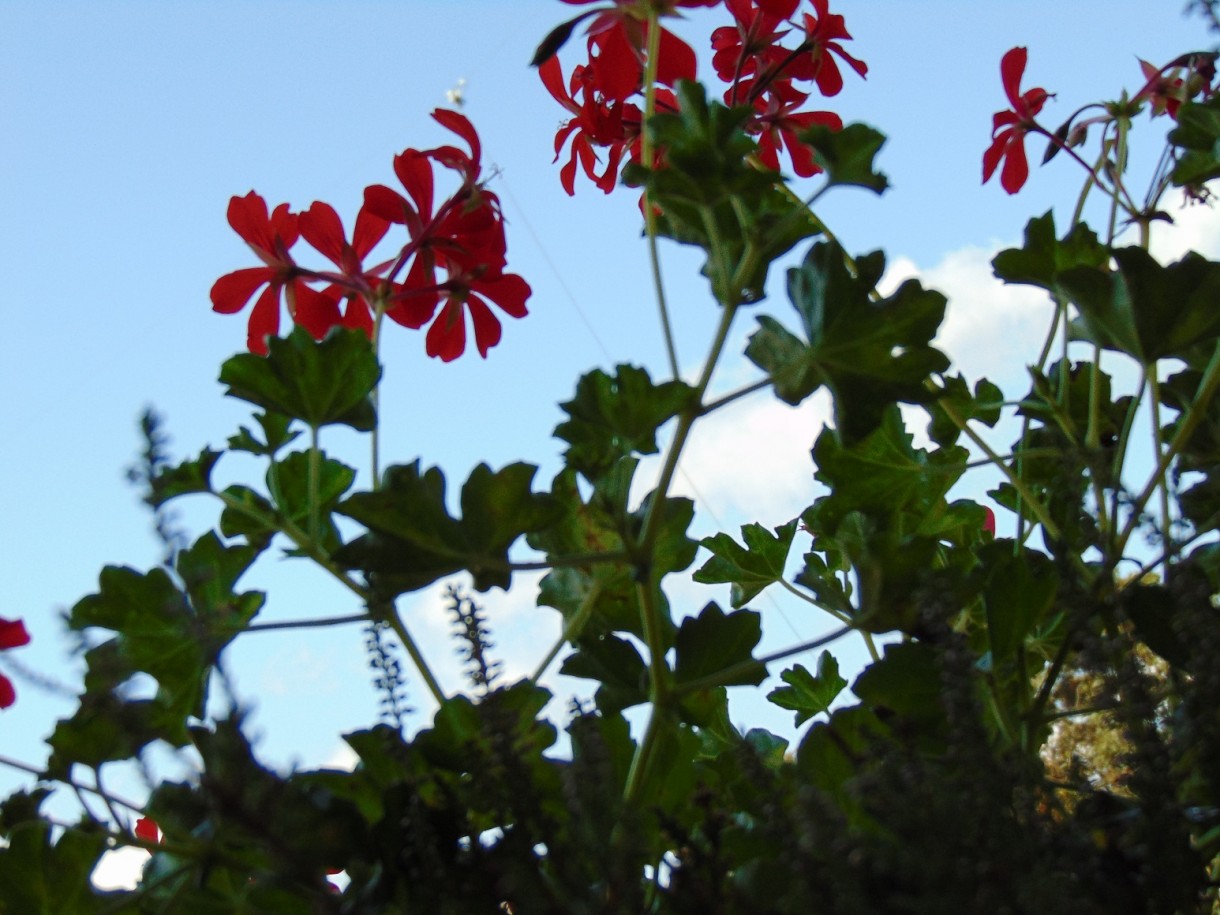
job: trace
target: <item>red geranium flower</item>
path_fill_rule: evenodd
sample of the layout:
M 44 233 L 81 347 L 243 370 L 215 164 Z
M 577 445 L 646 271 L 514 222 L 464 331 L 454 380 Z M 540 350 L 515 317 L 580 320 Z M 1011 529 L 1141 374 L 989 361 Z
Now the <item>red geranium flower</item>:
M 746 101 L 745 95 L 739 92 L 737 85 L 743 77 L 769 71 L 779 67 L 790 57 L 791 51 L 778 45 L 779 40 L 787 34 L 788 30 L 776 31 L 778 26 L 792 16 L 799 0 L 783 0 L 778 4 L 755 0 L 726 0 L 726 6 L 737 24 L 714 29 L 711 40 L 714 53 L 712 63 L 717 74 L 723 81 L 733 83 L 735 88 L 726 95 L 726 102 L 731 105 Z
M 298 237 L 297 215 L 290 212 L 287 204 L 281 204 L 269 216 L 265 200 L 252 190 L 246 197 L 232 197 L 228 210 L 228 220 L 231 226 L 263 262 L 265 266 L 237 270 L 222 277 L 212 286 L 211 297 L 215 311 L 229 315 L 241 311 L 260 288 L 266 286 L 251 312 L 248 328 L 248 348 L 254 353 L 266 355 L 266 337 L 276 335 L 279 329 L 281 290 L 285 291 L 285 297 L 290 315 L 296 316 L 299 308 L 306 314 L 326 311 L 327 303 L 318 299 L 323 295 L 307 285 L 299 268 L 288 253 Z
M 815 124 L 825 125 L 834 130 L 842 130 L 842 120 L 836 113 L 823 111 L 803 112 L 796 111 L 807 99 L 807 94 L 795 89 L 787 80 L 774 83 L 771 91 L 760 96 L 755 103 L 756 114 L 745 128 L 751 133 L 758 133 L 759 159 L 766 167 L 778 171 L 780 146 L 786 147 L 797 176 L 809 177 L 822 171 L 815 160 L 812 149 L 800 141 L 797 133 Z M 751 80 L 741 84 L 750 95 Z
M 1004 91 L 1013 109 L 996 113 L 993 118 L 993 142 L 983 155 L 983 183 L 988 181 L 1003 158 L 1004 164 L 1001 174 L 1001 185 L 1008 194 L 1015 194 L 1028 178 L 1029 168 L 1024 146 L 1024 139 L 1027 132 L 1036 126 L 1034 119 L 1050 96 L 1043 88 L 1036 88 L 1020 94 L 1020 84 L 1027 62 L 1027 48 L 1017 46 L 1006 53 L 1001 61 L 1001 72 Z
M 803 14 L 806 42 L 813 46 L 810 54 L 796 63 L 786 74 L 793 78 L 815 80 L 822 95 L 829 97 L 838 94 L 843 86 L 843 79 L 837 64 L 831 54 L 837 55 L 862 77 L 867 77 L 867 65 L 846 52 L 839 39 L 851 40 L 851 34 L 846 30 L 844 16 L 829 13 L 829 0 L 812 0 L 817 15 Z
M 527 315 L 526 302 L 532 291 L 524 279 L 514 274 L 480 274 L 476 271 L 453 277 L 441 285 L 446 301 L 429 328 L 426 337 L 426 350 L 429 356 L 438 357 L 447 362 L 454 360 L 464 352 L 466 344 L 465 310 L 469 310 L 474 330 L 475 342 L 481 356 L 485 358 L 490 348 L 498 344 L 501 338 L 501 323 L 486 302 L 491 301 L 511 317 L 520 318 Z
M 24 625 L 23 621 L 0 618 L 0 650 L 4 650 L 24 646 L 30 642 L 30 637 Z M 6 709 L 14 704 L 16 697 L 14 688 L 10 680 L 0 673 L 0 709 Z
M 308 308 L 300 307 L 306 303 L 299 301 L 296 321 L 319 340 L 335 325 L 361 329 L 371 337 L 374 323 L 371 312 L 375 292 L 381 284 L 379 277 L 390 266 L 388 262 L 366 270 L 362 261 L 386 234 L 391 223 L 362 207 L 357 216 L 352 241 L 348 242 L 340 217 L 330 205 L 315 201 L 309 209 L 300 214 L 298 222 L 301 236 L 339 268 L 342 280 L 326 288 L 319 297 L 308 299 Z M 349 297 L 345 313 L 339 315 L 338 302 L 344 295 Z
M 155 821 L 148 817 L 141 816 L 137 820 L 134 829 L 134 833 L 136 837 L 144 841 L 152 843 L 160 843 L 161 835 L 159 828 Z

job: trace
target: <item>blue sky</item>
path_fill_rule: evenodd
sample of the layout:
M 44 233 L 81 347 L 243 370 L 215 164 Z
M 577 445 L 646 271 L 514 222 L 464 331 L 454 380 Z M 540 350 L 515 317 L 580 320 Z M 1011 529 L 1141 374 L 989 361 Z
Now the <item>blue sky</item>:
M 463 79 L 467 114 L 479 129 L 509 223 L 509 264 L 534 286 L 529 318 L 506 322 L 503 342 L 484 363 L 473 351 L 449 366 L 425 358 L 422 335 L 391 326 L 384 344 L 384 460 L 441 465 L 455 490 L 475 462 L 540 464 L 539 485 L 550 481 L 561 447 L 549 436 L 580 373 L 626 360 L 665 373 L 635 199 L 579 183 L 574 200 L 561 190 L 550 144 L 562 115 L 526 64 L 539 38 L 575 10 L 554 0 L 210 0 L 0 3 L 0 243 L 5 267 L 0 469 L 6 534 L 0 558 L 0 615 L 25 618 L 35 642 L 11 658 L 52 681 L 75 682 L 58 614 L 91 590 L 104 563 L 153 566 L 160 548 L 124 472 L 139 447 L 135 419 L 147 403 L 164 413 L 179 457 L 221 444 L 249 415 L 240 403 L 221 398 L 218 365 L 245 344 L 244 318 L 213 314 L 207 294 L 216 277 L 253 261 L 224 218 L 229 197 L 256 189 L 272 204 L 329 201 L 350 225 L 367 184 L 392 183 L 391 158 L 407 146 L 429 147 L 446 137 L 426 115 Z M 1037 171 L 1017 198 L 979 180 L 993 112 L 1005 106 L 998 60 L 1013 45 L 1030 47 L 1025 85 L 1060 93 L 1045 109 L 1054 124 L 1081 103 L 1140 88 L 1137 56 L 1157 62 L 1212 43 L 1199 21 L 1182 18 L 1180 2 L 836 0 L 855 39 L 850 48 L 871 70 L 824 106 L 890 134 L 880 161 L 894 188 L 881 200 L 851 190 L 830 196 L 821 214 L 853 251 L 885 248 L 904 274 L 919 274 L 959 290 L 956 352 L 978 373 L 1001 359 L 1023 359 L 1015 343 L 1042 333 L 1038 299 L 988 288 L 986 261 L 997 245 L 1018 241 L 1026 219 L 1056 205 L 1065 220 L 1081 179 L 1068 162 Z M 252 723 L 271 762 L 315 765 L 335 756 L 340 732 L 372 723 L 377 712 L 358 629 L 286 636 L 250 635 L 230 656 L 240 696 L 256 706 Z M 795 412 L 764 398 L 710 424 L 693 445 L 682 486 L 700 495 L 699 535 L 754 519 L 777 525 L 796 514 L 816 496 L 807 453 L 826 411 L 819 402 Z M 693 255 L 667 246 L 665 267 L 684 372 L 696 371 L 717 317 Z M 244 582 L 270 591 L 267 621 L 353 612 L 343 592 L 294 563 L 271 558 Z M 511 671 L 530 670 L 557 632 L 552 611 L 533 609 L 529 579 L 519 593 L 486 595 L 502 655 Z M 40 763 L 42 739 L 73 704 L 54 691 L 16 675 L 19 704 L 0 715 L 0 754 Z M 448 688 L 460 685 L 435 590 L 405 602 L 408 621 L 437 655 Z M 771 649 L 827 628 L 800 606 L 761 599 Z M 216 522 L 216 506 L 198 499 L 182 505 L 182 521 L 198 535 Z M 322 444 L 364 471 L 364 444 L 337 432 Z M 674 26 L 703 55 L 711 20 L 702 13 Z M 262 471 L 226 458 L 216 476 L 227 483 Z M 731 358 L 719 379 L 724 390 L 754 377 Z M 1217 230 L 1192 215 L 1192 243 L 1213 244 Z M 763 309 L 784 318 L 782 270 Z M 783 729 L 791 716 L 750 711 L 751 722 Z M 726 592 L 689 596 L 690 611 Z M 559 707 L 578 684 L 558 681 Z M 427 693 L 416 685 L 411 695 L 425 716 Z M 0 770 L 0 790 L 21 781 Z

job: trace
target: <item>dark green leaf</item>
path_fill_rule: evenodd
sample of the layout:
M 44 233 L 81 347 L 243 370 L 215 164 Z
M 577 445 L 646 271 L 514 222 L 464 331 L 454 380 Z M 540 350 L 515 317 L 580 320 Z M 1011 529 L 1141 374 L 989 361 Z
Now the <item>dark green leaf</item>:
M 244 353 L 233 357 L 224 363 L 219 380 L 228 387 L 227 394 L 264 408 L 302 421 L 312 427 L 339 423 L 364 431 L 370 431 L 375 423 L 375 413 L 370 394 L 382 374 L 368 337 L 361 331 L 335 328 L 319 343 L 298 325 L 287 338 L 269 338 L 267 357 Z
M 335 555 L 338 561 L 374 574 L 379 580 L 378 586 L 393 594 L 419 589 L 444 576 L 465 568 L 472 573 L 475 587 L 482 592 L 493 586 L 507 588 L 511 578 L 507 550 L 523 533 L 541 530 L 556 521 L 560 509 L 551 495 L 534 493 L 530 490 L 536 467 L 518 462 L 495 472 L 482 463 L 474 469 L 461 490 L 462 518 L 450 517 L 445 502 L 445 481 L 440 469 L 433 468 L 421 474 L 418 460 L 412 464 L 388 468 L 382 488 L 376 492 L 356 493 L 338 506 L 337 511 L 364 524 L 371 532 L 346 545 Z
M 796 711 L 795 725 L 799 726 L 810 718 L 827 711 L 832 703 L 847 685 L 847 681 L 840 676 L 837 660 L 827 651 L 823 651 L 819 658 L 816 677 L 799 664 L 781 674 L 781 679 L 788 685 L 771 691 L 766 698 L 780 707 Z
M 759 317 L 760 328 L 751 336 L 745 355 L 772 377 L 777 396 L 794 406 L 825 384 L 834 396 L 837 429 L 846 441 L 860 440 L 876 428 L 888 407 L 897 402 L 923 403 L 935 397 L 925 386 L 931 375 L 949 368 L 947 357 L 930 345 L 943 319 L 946 301 L 942 294 L 922 288 L 917 281 L 909 280 L 890 296 L 874 302 L 870 295 L 884 272 L 884 256 L 878 252 L 859 258 L 856 276 L 847 267 L 842 249 L 835 243 L 819 243 L 812 248 L 800 269 L 789 270 L 789 295 L 801 318 L 806 337 L 803 341 L 769 317 Z
M 660 425 L 678 413 L 690 399 L 692 389 L 682 382 L 672 381 L 654 385 L 646 371 L 629 365 L 618 365 L 614 378 L 597 369 L 585 375 L 578 382 L 574 399 L 560 406 L 571 417 L 556 428 L 555 435 L 571 445 L 565 453 L 566 464 L 593 481 L 622 458 L 634 453 L 653 454 L 657 452 L 655 434 Z
M 864 123 L 850 123 L 838 131 L 824 125 L 813 125 L 798 134 L 798 138 L 813 149 L 816 163 L 823 168 L 829 180 L 829 186 L 842 185 L 859 186 L 881 194 L 888 188 L 888 178 L 875 169 L 874 159 L 886 140 L 885 135 Z
M 1178 110 L 1177 125 L 1168 135 L 1168 140 L 1183 150 L 1171 175 L 1173 183 L 1177 186 L 1201 187 L 1207 182 L 1220 176 L 1220 97 L 1214 94 L 1209 98 L 1199 102 L 1186 101 Z
M 1109 262 L 1110 250 L 1098 241 L 1096 234 L 1083 223 L 1076 223 L 1062 242 L 1057 239 L 1052 210 L 1042 216 L 1031 219 L 1025 228 L 1025 246 L 1019 249 L 1007 249 L 997 254 L 992 262 L 995 275 L 1007 283 L 1031 285 L 1051 291 L 1055 290 L 1055 281 L 1058 272 L 1074 267 L 1089 267 L 1102 268 Z
M 1054 605 L 1059 583 L 1059 575 L 1048 556 L 1022 547 L 1015 551 L 1013 541 L 1001 539 L 983 545 L 978 552 L 986 582 L 983 593 L 988 629 L 988 643 L 993 665 L 1005 664 L 1024 644 L 1025 640 L 1046 617 Z
M 598 708 L 603 715 L 612 715 L 624 709 L 648 701 L 648 680 L 647 669 L 639 652 L 629 641 L 605 633 L 579 640 L 576 652 L 566 658 L 560 672 L 564 675 L 597 681 L 600 685 L 595 696 Z
M 149 504 L 155 507 L 159 507 L 168 501 L 181 495 L 211 491 L 210 474 L 221 454 L 205 447 L 197 459 L 184 462 L 180 465 L 162 470 L 150 482 Z
M 10 834 L 8 846 L 0 849 L 0 912 L 10 915 L 98 915 L 105 911 L 116 911 L 110 900 L 95 894 L 90 881 L 94 867 L 107 848 L 107 835 L 102 829 L 68 828 L 52 843 L 51 825 L 41 821 L 34 821 L 19 826 Z
M 1077 267 L 1063 272 L 1056 278 L 1059 287 L 1078 309 L 1081 317 L 1072 325 L 1074 335 L 1103 347 L 1125 353 L 1146 366 L 1167 356 L 1188 357 L 1191 349 L 1202 344 L 1211 345 L 1220 334 L 1220 311 L 1214 306 L 1220 295 L 1220 265 L 1192 252 L 1176 263 L 1163 267 L 1140 247 L 1115 249 L 1113 256 L 1118 266 L 1117 272 L 1102 268 Z
M 979 379 L 972 394 L 962 375 L 944 376 L 942 389 L 936 400 L 926 406 L 931 418 L 929 426 L 929 437 L 936 443 L 942 445 L 954 445 L 963 432 L 945 411 L 950 407 L 962 421 L 978 421 L 992 428 L 998 422 L 1004 402 L 1003 394 L 998 387 L 986 379 Z
M 752 110 L 744 106 L 731 109 L 708 100 L 701 84 L 683 80 L 677 86 L 679 112 L 655 115 L 646 126 L 659 148 L 665 148 L 665 167 L 653 170 L 639 164 L 629 165 L 624 174 L 628 184 L 647 187 L 650 199 L 659 206 L 658 232 L 685 244 L 697 245 L 709 253 L 703 272 L 710 279 L 716 300 L 723 305 L 757 301 L 763 297 L 768 266 L 799 241 L 821 231 L 803 204 L 782 191 L 777 174 L 751 167 L 747 160 L 758 148 L 742 129 Z
M 775 529 L 775 535 L 770 534 L 762 525 L 754 523 L 742 526 L 741 530 L 745 547 L 740 546 L 727 534 L 721 533 L 703 540 L 700 544 L 714 554 L 693 576 L 695 581 L 708 584 L 731 583 L 731 603 L 734 608 L 742 607 L 768 586 L 783 579 L 784 568 L 798 522 L 794 520 Z
M 761 637 L 761 614 L 750 610 L 737 610 L 727 615 L 713 602 L 706 605 L 697 617 L 688 617 L 682 621 L 675 640 L 676 656 L 675 683 L 679 686 L 707 679 L 714 680 L 717 686 L 742 685 L 756 685 L 765 679 L 766 668 L 754 659 L 751 653 Z
M 247 452 L 261 456 L 273 456 L 282 448 L 298 437 L 299 432 L 289 430 L 293 419 L 277 412 L 259 412 L 255 417 L 262 429 L 265 441 L 261 441 L 245 426 L 240 427 L 240 433 L 228 439 L 230 450 Z
M 916 642 L 887 645 L 883 658 L 866 668 L 852 685 L 852 690 L 863 702 L 879 712 L 889 712 L 927 722 L 940 720 L 943 716 L 940 664 L 935 651 L 927 645 Z

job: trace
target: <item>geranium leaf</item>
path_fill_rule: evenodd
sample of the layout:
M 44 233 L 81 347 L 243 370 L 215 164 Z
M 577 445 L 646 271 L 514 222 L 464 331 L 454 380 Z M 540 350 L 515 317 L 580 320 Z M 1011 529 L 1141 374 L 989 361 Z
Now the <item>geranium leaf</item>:
M 887 408 L 897 402 L 924 403 L 933 397 L 924 384 L 933 373 L 944 371 L 950 365 L 944 354 L 930 345 L 943 319 L 946 301 L 942 294 L 922 288 L 916 280 L 905 281 L 892 295 L 876 302 L 869 297 L 884 272 L 885 258 L 879 251 L 859 258 L 855 276 L 847 268 L 842 249 L 835 243 L 815 244 L 800 267 L 788 271 L 789 295 L 804 324 L 805 340 L 801 340 L 768 317 L 759 317 L 760 326 L 749 340 L 745 355 L 771 376 L 777 396 L 794 406 L 825 384 L 834 396 L 836 425 L 845 440 L 859 440 L 876 428 Z
M 298 325 L 287 338 L 269 338 L 267 357 L 244 352 L 224 362 L 219 380 L 228 387 L 226 394 L 317 427 L 330 424 L 345 424 L 362 431 L 370 431 L 375 423 L 375 413 L 370 394 L 382 374 L 368 337 L 361 331 L 335 327 L 320 343 Z
M 731 605 L 735 608 L 742 607 L 768 586 L 782 579 L 785 565 L 798 522 L 794 520 L 775 529 L 774 536 L 758 523 L 745 524 L 741 529 L 744 546 L 737 544 L 729 534 L 721 533 L 701 541 L 701 545 L 714 554 L 693 576 L 695 581 L 708 584 L 731 583 Z
M 620 458 L 636 453 L 653 454 L 657 452 L 656 433 L 659 426 L 679 412 L 689 400 L 693 389 L 678 380 L 654 385 L 646 370 L 628 365 L 619 365 L 613 378 L 599 369 L 584 375 L 578 382 L 574 399 L 560 405 L 570 418 L 555 429 L 555 436 L 569 443 L 565 456 L 566 465 L 579 471 L 591 480 L 595 480 Z
M 199 457 L 170 468 L 164 469 L 149 481 L 148 503 L 156 509 L 171 499 L 183 495 L 211 491 L 210 475 L 212 470 L 222 453 L 204 447 Z
M 761 638 L 761 616 L 753 610 L 739 610 L 726 614 L 713 602 L 706 605 L 697 616 L 684 619 L 679 627 L 675 642 L 675 682 L 678 686 L 706 679 L 716 680 L 715 686 L 756 685 L 766 677 L 765 667 L 753 658 L 752 651 Z
M 262 428 L 264 441 L 260 441 L 246 426 L 239 427 L 239 433 L 228 439 L 229 449 L 235 451 L 244 451 L 261 456 L 274 456 L 279 450 L 298 437 L 299 431 L 289 431 L 293 419 L 280 413 L 268 411 L 255 414 L 255 419 Z
M 973 394 L 961 374 L 954 376 L 944 376 L 938 398 L 925 406 L 930 415 L 929 436 L 936 443 L 942 445 L 954 445 L 963 432 L 945 411 L 945 406 L 951 406 L 961 420 L 967 421 L 974 420 L 993 428 L 999 420 L 1004 402 L 1003 393 L 996 385 L 986 379 L 981 379 L 976 383 Z
M 851 123 L 836 131 L 825 125 L 815 124 L 799 133 L 799 139 L 813 149 L 817 164 L 823 168 L 829 180 L 829 186 L 840 185 L 860 186 L 881 195 L 889 186 L 887 177 L 875 169 L 874 159 L 886 140 L 886 136 L 870 126 L 860 123 Z
M 1200 187 L 1207 182 L 1220 176 L 1220 97 L 1214 94 L 1200 102 L 1188 101 L 1182 104 L 1177 114 L 1177 125 L 1168 135 L 1168 141 L 1183 150 L 1170 177 L 1176 186 Z
M 847 681 L 840 676 L 837 660 L 827 651 L 823 651 L 819 658 L 816 677 L 800 664 L 780 674 L 781 678 L 788 685 L 771 691 L 767 696 L 768 700 L 781 707 L 795 711 L 795 725 L 799 726 L 810 718 L 827 711 L 833 702 L 847 685 Z
M 604 715 L 612 715 L 626 708 L 646 702 L 648 698 L 647 669 L 639 652 L 629 641 L 607 633 L 579 640 L 576 651 L 566 658 L 560 670 L 563 675 L 593 680 L 599 683 L 595 698 L 599 711 Z
M 1057 239 L 1052 210 L 1043 215 L 1032 219 L 1026 224 L 1024 248 L 1004 249 L 993 258 L 992 263 L 995 276 L 1008 283 L 1031 285 L 1054 291 L 1057 273 L 1075 266 L 1102 267 L 1109 262 L 1110 250 L 1099 241 L 1095 233 L 1083 223 L 1077 223 L 1062 241 Z
M 699 246 L 709 254 L 702 273 L 710 279 L 715 297 L 721 304 L 759 301 L 763 296 L 769 265 L 802 239 L 819 233 L 820 229 L 802 203 L 782 191 L 778 175 L 752 167 L 747 160 L 758 148 L 742 128 L 752 111 L 745 105 L 731 109 L 709 100 L 702 85 L 683 79 L 677 86 L 679 112 L 654 115 L 646 126 L 659 148 L 665 148 L 665 168 L 651 169 L 637 163 L 626 167 L 623 179 L 631 186 L 646 186 L 650 199 L 661 209 L 657 219 L 658 232 L 681 243 Z M 748 271 L 741 270 L 748 248 L 751 252 Z
M 1079 267 L 1059 273 L 1057 283 L 1081 314 L 1073 324 L 1074 337 L 1127 354 L 1146 366 L 1170 355 L 1186 359 L 1193 347 L 1211 343 L 1220 333 L 1220 311 L 1214 307 L 1220 295 L 1220 265 L 1192 252 L 1171 265 L 1161 265 L 1140 247 L 1126 247 L 1112 252 L 1119 269 Z
M 558 506 L 550 495 L 533 493 L 530 488 L 537 467 L 519 462 L 494 472 L 484 464 L 477 465 L 461 489 L 462 518 L 451 517 L 445 503 L 445 478 L 437 467 L 421 473 L 419 462 L 391 467 L 386 471 L 383 486 L 376 492 L 356 493 L 337 506 L 337 512 L 360 522 L 371 531 L 336 552 L 337 561 L 376 575 L 380 586 L 391 595 L 416 590 L 444 576 L 463 569 L 471 571 L 476 589 L 484 592 L 493 586 L 507 588 L 511 579 L 507 550 L 523 533 L 544 529 L 558 517 Z

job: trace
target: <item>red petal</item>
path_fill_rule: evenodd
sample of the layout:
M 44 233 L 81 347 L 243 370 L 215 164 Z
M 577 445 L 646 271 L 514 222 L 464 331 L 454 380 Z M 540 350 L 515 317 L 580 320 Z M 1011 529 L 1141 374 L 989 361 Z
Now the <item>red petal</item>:
M 389 230 L 390 222 L 362 207 L 357 216 L 352 242 L 352 246 L 358 258 L 362 261 L 369 253 L 384 237 Z
M 639 87 L 642 71 L 641 65 L 621 23 L 590 39 L 590 50 L 596 47 L 599 53 L 589 62 L 594 75 L 593 80 L 594 86 L 610 101 L 622 101 L 636 92 Z
M 370 306 L 361 296 L 354 296 L 349 298 L 341 320 L 342 326 L 352 329 L 362 330 L 371 340 L 374 330 L 374 323 Z
M 1029 169 L 1024 146 L 1024 133 L 1014 131 L 1014 135 L 1009 139 L 1006 150 L 1004 166 L 1001 171 L 1001 185 L 1009 195 L 1017 193 L 1026 181 L 1029 173 Z
M 472 284 L 472 289 L 491 300 L 512 317 L 521 318 L 528 314 L 526 302 L 533 291 L 523 278 L 514 274 L 505 274 L 493 279 L 477 281 Z
M 11 682 L 6 676 L 0 673 L 0 709 L 6 709 L 10 707 L 14 704 L 16 698 L 16 694 Z
M 1009 133 L 1005 132 L 994 139 L 992 143 L 984 153 L 983 160 L 983 183 L 987 182 L 991 177 L 1003 156 Z
M 347 243 L 341 220 L 334 208 L 323 202 L 315 201 L 308 210 L 300 214 L 299 224 L 301 233 L 314 248 L 338 266 L 342 267 L 343 253 Z
M 30 637 L 22 620 L 7 620 L 0 617 L 0 649 L 11 649 L 29 644 Z
M 223 276 L 214 283 L 210 295 L 214 310 L 220 313 L 229 314 L 235 313 L 243 309 L 258 288 L 272 280 L 276 273 L 274 269 L 267 267 L 244 268 Z
M 467 303 L 474 326 L 475 342 L 481 356 L 485 359 L 489 350 L 500 342 L 502 331 L 500 322 L 484 302 L 477 296 L 471 295 Z
M 1019 86 L 1027 63 L 1027 49 L 1023 47 L 1015 47 L 1007 52 L 1002 59 L 1001 64 L 1002 82 L 1008 99 L 1015 110 L 1020 96 Z
M 426 338 L 426 352 L 431 357 L 438 357 L 445 362 L 452 361 L 462 354 L 465 348 L 465 318 L 461 303 L 450 300 L 430 326 Z
M 413 149 L 408 149 L 394 159 L 394 172 L 415 203 L 415 208 L 422 222 L 431 218 L 433 203 L 433 163 L 425 154 Z M 378 213 L 385 218 L 390 218 L 384 213 Z M 366 204 L 369 199 L 366 190 Z
M 160 843 L 160 831 L 158 826 L 155 821 L 148 817 L 141 817 L 137 819 L 134 829 L 135 836 L 140 839 L 147 842 L 156 843 Z
M 696 76 L 696 59 L 694 51 L 688 44 L 664 28 L 661 32 L 658 57 L 657 80 L 664 85 L 674 86 L 678 80 L 685 79 L 693 80 Z
M 481 144 L 476 131 L 469 119 L 459 113 L 443 109 L 435 109 L 431 116 L 440 124 L 458 135 L 467 142 L 471 149 L 470 157 L 476 167 L 476 173 L 481 160 Z
M 227 212 L 227 218 L 230 225 L 239 236 L 250 245 L 260 248 L 270 254 L 274 249 L 274 240 L 265 199 L 252 190 L 246 197 L 232 196 Z
M 373 185 L 365 188 L 362 211 L 366 211 L 391 223 L 405 224 L 406 220 L 405 214 L 414 212 L 411 206 L 401 194 L 383 185 Z
M 290 288 L 293 316 L 296 323 L 304 328 L 316 339 L 320 340 L 335 326 L 342 322 L 338 306 L 339 296 L 336 287 L 329 287 L 330 294 L 312 289 L 302 281 L 295 281 Z
M 259 355 L 266 355 L 267 350 L 266 338 L 278 334 L 280 311 L 280 286 L 270 285 L 260 296 L 256 303 L 249 319 L 247 344 L 250 351 Z

